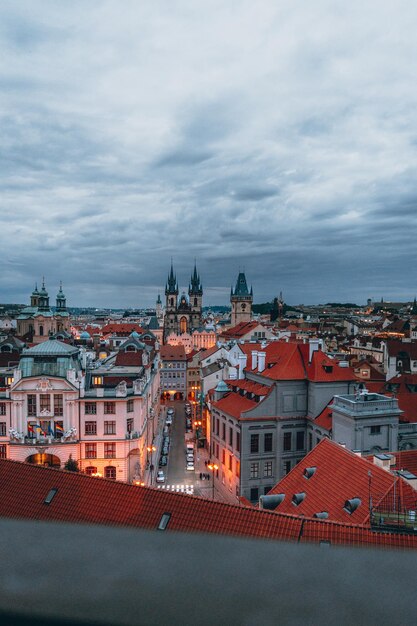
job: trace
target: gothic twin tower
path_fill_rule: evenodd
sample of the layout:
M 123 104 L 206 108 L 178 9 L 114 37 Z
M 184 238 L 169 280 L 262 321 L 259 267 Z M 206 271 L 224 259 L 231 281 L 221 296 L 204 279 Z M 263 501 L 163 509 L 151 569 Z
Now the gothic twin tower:
M 166 304 L 164 322 L 164 342 L 171 332 L 179 335 L 185 333 L 191 334 L 195 330 L 201 329 L 203 321 L 202 310 L 203 287 L 195 263 L 188 290 L 188 299 L 184 291 L 179 297 L 178 283 L 171 261 L 171 267 L 165 287 Z M 235 289 L 231 288 L 230 300 L 232 309 L 231 322 L 232 327 L 241 322 L 247 322 L 251 320 L 252 314 L 253 293 L 252 289 L 248 290 L 245 274 L 240 272 L 237 279 Z

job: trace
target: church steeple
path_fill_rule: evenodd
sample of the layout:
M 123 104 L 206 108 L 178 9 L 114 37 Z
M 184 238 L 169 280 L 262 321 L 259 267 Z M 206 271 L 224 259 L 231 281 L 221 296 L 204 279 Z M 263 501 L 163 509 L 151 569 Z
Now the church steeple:
M 174 275 L 173 264 L 172 259 L 171 261 L 171 265 L 170 274 L 168 275 L 168 279 L 166 284 L 165 293 L 167 296 L 172 294 L 173 295 L 178 295 L 179 290 L 178 289 L 178 284 L 176 279 L 176 275 Z
M 251 321 L 252 315 L 253 291 L 252 286 L 249 292 L 247 284 L 246 277 L 244 272 L 239 272 L 235 288 L 235 290 L 232 286 L 230 299 L 231 303 L 231 323 L 232 328 L 241 322 L 247 322 Z
M 191 275 L 191 279 L 189 287 L 189 295 L 192 296 L 197 296 L 202 295 L 203 291 L 202 286 L 198 272 L 197 271 L 196 264 L 195 262 L 194 267 L 193 274 Z
M 60 281 L 60 286 L 59 291 L 56 298 L 56 305 L 57 311 L 62 311 L 66 310 L 66 298 L 64 292 L 63 294 L 62 285 L 62 281 Z
M 38 305 L 40 310 L 47 311 L 51 310 L 50 309 L 49 302 L 49 296 L 47 291 L 45 287 L 45 281 L 44 276 L 42 282 L 42 287 L 39 293 L 39 301 L 38 299 L 39 304 Z

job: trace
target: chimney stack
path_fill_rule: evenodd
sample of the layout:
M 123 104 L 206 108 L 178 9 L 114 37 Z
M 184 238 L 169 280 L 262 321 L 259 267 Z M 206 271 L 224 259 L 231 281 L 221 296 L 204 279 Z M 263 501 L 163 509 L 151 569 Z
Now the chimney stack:
M 252 358 L 252 370 L 253 370 L 257 369 L 258 365 L 258 352 L 254 350 L 251 352 Z
M 264 371 L 265 367 L 266 352 L 258 352 L 258 371 L 260 372 Z

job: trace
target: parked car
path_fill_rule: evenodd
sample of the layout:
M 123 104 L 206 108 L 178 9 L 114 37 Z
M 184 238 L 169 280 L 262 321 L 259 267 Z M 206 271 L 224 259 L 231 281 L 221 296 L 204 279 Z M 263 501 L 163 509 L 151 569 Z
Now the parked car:
M 169 450 L 169 446 L 168 445 L 164 445 L 162 451 L 162 455 L 168 455 Z
M 163 441 L 163 445 L 168 445 L 169 447 L 170 441 L 170 437 L 168 436 L 164 436 Z
M 164 455 L 160 457 L 159 464 L 160 468 L 162 466 L 166 466 L 167 464 L 167 457 L 168 456 Z
M 172 408 L 168 408 L 167 411 L 167 416 L 174 416 L 174 410 Z
M 186 470 L 189 471 L 193 471 L 195 470 L 194 463 L 195 462 L 187 462 Z
M 187 462 L 192 462 L 193 464 L 194 460 L 194 455 L 192 454 L 187 454 L 186 458 Z
M 171 426 L 172 424 L 172 416 L 168 416 L 166 419 L 166 424 L 167 426 Z
M 165 481 L 165 476 L 163 471 L 161 470 L 160 469 L 157 473 L 156 482 L 159 483 L 164 483 Z

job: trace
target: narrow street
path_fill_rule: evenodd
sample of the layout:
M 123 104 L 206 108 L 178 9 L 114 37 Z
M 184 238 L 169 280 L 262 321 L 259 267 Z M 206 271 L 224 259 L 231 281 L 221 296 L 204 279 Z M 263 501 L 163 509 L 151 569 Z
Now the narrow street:
M 194 451 L 195 471 L 188 471 L 186 468 L 186 430 L 185 405 L 185 401 L 176 401 L 168 403 L 164 408 L 164 415 L 168 407 L 174 409 L 175 413 L 172 425 L 169 432 L 170 440 L 170 446 L 167 466 L 161 468 L 157 467 L 156 470 L 163 469 L 165 476 L 165 484 L 155 484 L 156 487 L 172 491 L 184 492 L 209 498 L 213 498 L 211 476 L 209 481 L 200 479 L 200 473 L 210 474 L 205 463 L 208 459 L 208 452 L 203 448 L 196 448 L 195 436 L 191 439 L 194 444 Z M 156 465 L 159 461 L 159 454 L 156 460 Z M 187 438 L 191 438 L 192 433 L 189 433 Z

